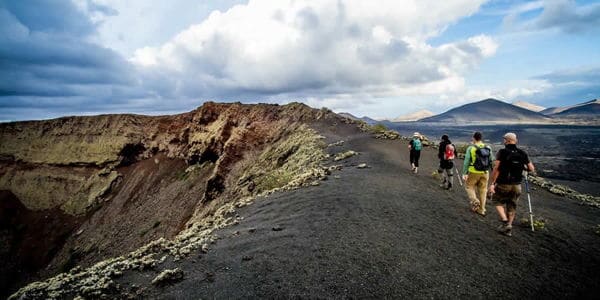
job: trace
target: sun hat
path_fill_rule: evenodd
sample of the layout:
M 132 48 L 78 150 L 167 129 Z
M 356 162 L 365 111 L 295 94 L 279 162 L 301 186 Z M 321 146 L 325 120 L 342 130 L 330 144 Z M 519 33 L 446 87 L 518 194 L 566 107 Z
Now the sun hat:
M 420 136 L 420 134 L 418 132 L 414 132 L 413 136 Z

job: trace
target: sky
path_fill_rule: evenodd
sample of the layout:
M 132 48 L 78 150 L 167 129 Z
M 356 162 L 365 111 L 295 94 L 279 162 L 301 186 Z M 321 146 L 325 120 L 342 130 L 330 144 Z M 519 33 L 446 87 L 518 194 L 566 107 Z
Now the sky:
M 316 108 L 327 107 L 334 111 L 375 118 L 392 118 L 424 109 L 439 113 L 460 105 L 489 98 L 510 102 L 521 100 L 547 107 L 572 105 L 600 97 L 600 1 L 541 0 L 536 1 L 496 0 L 390 0 L 372 1 L 350 0 L 237 0 L 202 1 L 182 0 L 161 1 L 139 0 L 0 0 L 0 122 L 55 118 L 60 116 L 123 113 L 158 115 L 190 111 L 206 102 L 279 103 L 302 102 Z

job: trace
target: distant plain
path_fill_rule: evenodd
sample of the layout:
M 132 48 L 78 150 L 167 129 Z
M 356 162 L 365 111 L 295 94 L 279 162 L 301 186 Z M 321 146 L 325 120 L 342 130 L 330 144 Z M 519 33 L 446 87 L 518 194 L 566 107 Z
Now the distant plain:
M 533 163 L 537 166 L 539 174 L 557 183 L 566 185 L 580 192 L 600 196 L 600 126 L 554 125 L 526 125 L 522 124 L 514 125 L 507 124 L 501 125 L 473 125 L 461 126 L 433 123 L 412 122 L 400 123 L 385 122 L 386 127 L 408 136 L 417 131 L 426 136 L 433 141 L 439 141 L 442 134 L 448 134 L 454 143 L 469 143 L 474 131 L 481 131 L 486 142 L 491 144 L 495 152 L 502 147 L 502 135 L 507 132 L 513 132 L 517 134 L 520 146 L 528 152 Z

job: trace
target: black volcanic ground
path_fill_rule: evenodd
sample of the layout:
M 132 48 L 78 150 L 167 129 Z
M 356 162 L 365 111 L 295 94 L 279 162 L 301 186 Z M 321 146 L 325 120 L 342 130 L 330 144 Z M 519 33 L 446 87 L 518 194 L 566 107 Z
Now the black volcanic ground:
M 444 298 L 591 298 L 599 293 L 600 267 L 600 238 L 595 231 L 600 221 L 600 210 L 536 189 L 532 193 L 534 214 L 546 222 L 546 230 L 534 232 L 517 224 L 512 239 L 496 233 L 497 219 L 492 207 L 488 206 L 488 217 L 481 217 L 469 212 L 465 192 L 458 186 L 450 191 L 441 190 L 430 174 L 436 168 L 435 151 L 427 148 L 423 152 L 421 173 L 415 176 L 409 172 L 406 142 L 373 139 L 350 128 L 338 129 L 327 133 L 329 141 L 346 140 L 345 146 L 329 149 L 332 153 L 347 149 L 360 151 L 360 155 L 343 162 L 344 168 L 318 186 L 272 195 L 238 211 L 243 220 L 239 224 L 218 231 L 219 240 L 205 253 L 198 251 L 182 261 L 176 262 L 168 261 L 154 271 L 128 272 L 118 280 L 122 287 L 138 297 L 159 299 L 238 298 Z M 148 284 L 162 269 L 180 267 L 185 273 L 183 281 L 164 287 L 156 287 Z M 519 206 L 517 220 L 526 217 L 526 206 L 523 198 Z M 365 162 L 371 167 L 359 170 L 356 165 Z

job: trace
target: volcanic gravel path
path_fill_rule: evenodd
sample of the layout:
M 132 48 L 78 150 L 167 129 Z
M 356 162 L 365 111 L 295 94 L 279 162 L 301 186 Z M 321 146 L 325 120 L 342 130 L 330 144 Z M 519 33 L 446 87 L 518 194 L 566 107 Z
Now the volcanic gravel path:
M 546 230 L 533 232 L 517 223 L 510 238 L 495 232 L 499 223 L 493 206 L 488 204 L 488 215 L 484 218 L 469 211 L 465 191 L 458 184 L 450 191 L 442 190 L 430 174 L 437 167 L 436 150 L 427 148 L 422 153 L 420 173 L 416 176 L 410 172 L 406 142 L 375 139 L 368 135 L 347 130 L 327 133 L 329 141 L 346 140 L 343 146 L 328 149 L 333 153 L 348 149 L 359 151 L 360 155 L 343 161 L 344 170 L 335 172 L 319 186 L 271 195 L 237 211 L 244 219 L 240 224 L 216 231 L 220 239 L 206 253 L 198 252 L 179 262 L 167 262 L 152 274 L 129 272 L 119 279 L 121 284 L 137 283 L 138 295 L 147 298 L 174 299 L 187 298 L 440 298 L 592 298 L 600 294 L 600 236 L 595 231 L 600 221 L 600 210 L 536 189 L 532 195 L 535 216 L 546 220 Z M 186 273 L 183 281 L 164 287 L 154 287 L 148 283 L 161 269 L 180 267 Z M 526 196 L 523 195 L 516 220 L 526 217 Z M 360 170 L 355 166 L 364 162 L 370 167 Z

